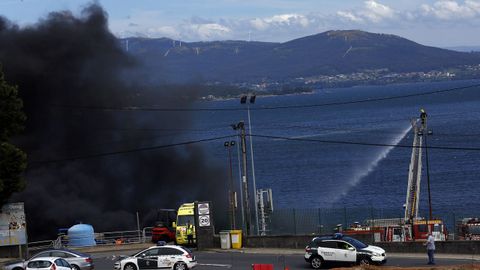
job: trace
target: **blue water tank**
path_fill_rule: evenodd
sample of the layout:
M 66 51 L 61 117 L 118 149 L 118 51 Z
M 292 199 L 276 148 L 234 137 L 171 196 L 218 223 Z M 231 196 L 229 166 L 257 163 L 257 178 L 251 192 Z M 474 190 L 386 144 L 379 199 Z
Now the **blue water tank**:
M 94 233 L 94 230 L 92 226 L 87 224 L 78 224 L 73 226 L 68 229 L 68 245 L 73 247 L 94 246 L 96 245 Z

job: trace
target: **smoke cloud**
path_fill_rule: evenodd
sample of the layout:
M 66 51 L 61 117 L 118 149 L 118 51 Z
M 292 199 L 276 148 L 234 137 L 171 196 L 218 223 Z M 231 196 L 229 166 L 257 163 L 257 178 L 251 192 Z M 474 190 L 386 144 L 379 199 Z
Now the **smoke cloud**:
M 173 142 L 171 130 L 184 130 L 191 125 L 190 113 L 140 112 L 127 112 L 81 109 L 75 106 L 117 107 L 122 106 L 151 106 L 186 107 L 191 106 L 191 99 L 184 99 L 187 90 L 190 97 L 195 91 L 190 87 L 161 87 L 144 83 L 156 80 L 147 76 L 138 63 L 122 50 L 117 38 L 109 32 L 107 15 L 99 5 L 93 4 L 85 8 L 78 17 L 67 11 L 51 13 L 34 25 L 23 28 L 14 25 L 5 18 L 0 18 L 0 61 L 8 82 L 18 85 L 28 118 L 25 134 L 17 141 L 28 154 L 30 164 L 26 174 L 27 187 L 25 191 L 12 197 L 12 201 L 25 201 L 30 240 L 50 238 L 55 235 L 58 228 L 68 227 L 80 222 L 92 224 L 96 231 L 136 229 L 135 212 L 139 212 L 145 226 L 152 226 L 156 208 L 177 208 L 180 203 L 196 200 L 212 200 L 218 215 L 226 201 L 223 183 L 226 178 L 223 167 L 212 167 L 199 146 L 188 146 L 61 162 L 35 163 L 42 161 L 165 144 Z M 159 129 L 148 137 L 140 129 Z

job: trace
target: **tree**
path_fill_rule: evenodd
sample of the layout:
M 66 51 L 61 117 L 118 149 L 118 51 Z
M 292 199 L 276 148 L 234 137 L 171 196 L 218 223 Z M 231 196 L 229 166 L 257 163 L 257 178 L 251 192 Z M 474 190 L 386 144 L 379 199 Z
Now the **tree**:
M 5 80 L 3 73 L 0 68 L 0 207 L 7 202 L 10 197 L 13 193 L 21 191 L 25 186 L 25 182 L 23 177 L 23 173 L 26 168 L 27 162 L 26 154 L 20 149 L 11 143 L 11 137 L 18 134 L 23 130 L 26 117 L 23 111 L 23 102 L 18 96 L 18 90 L 16 86 L 9 85 Z

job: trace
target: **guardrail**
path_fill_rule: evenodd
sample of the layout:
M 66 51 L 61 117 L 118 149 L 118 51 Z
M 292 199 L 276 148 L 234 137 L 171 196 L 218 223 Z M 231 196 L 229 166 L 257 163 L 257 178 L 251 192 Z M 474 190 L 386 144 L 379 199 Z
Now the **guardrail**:
M 117 245 L 133 243 L 147 243 L 151 241 L 153 227 L 146 227 L 141 230 L 122 231 L 104 232 L 94 233 L 94 239 L 97 246 L 108 245 Z M 27 246 L 30 253 L 35 253 L 47 249 L 54 248 L 58 249 L 72 247 L 69 243 L 69 239 L 68 235 L 60 235 L 57 239 L 53 240 L 45 240 L 41 241 L 29 242 Z M 76 241 L 84 239 L 91 239 L 91 236 L 87 236 L 83 237 L 75 237 Z M 75 247 L 79 247 L 76 244 Z
M 41 241 L 29 242 L 27 243 L 27 247 L 30 252 L 35 251 L 33 252 L 37 251 L 46 250 L 44 249 L 52 248 L 54 245 L 54 241 L 56 240 L 43 240 L 45 241 Z

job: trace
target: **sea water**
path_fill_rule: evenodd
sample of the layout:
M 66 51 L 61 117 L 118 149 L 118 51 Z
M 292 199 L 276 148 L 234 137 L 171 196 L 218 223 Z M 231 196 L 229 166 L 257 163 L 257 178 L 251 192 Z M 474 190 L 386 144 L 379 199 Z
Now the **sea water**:
M 418 94 L 476 84 L 480 81 L 451 81 L 449 82 L 400 84 L 383 86 L 364 86 L 334 89 L 318 89 L 312 94 L 260 97 L 250 107 L 252 129 L 248 130 L 247 104 L 241 105 L 238 99 L 200 102 L 197 107 L 218 109 L 239 108 L 244 110 L 220 111 L 202 111 L 196 113 L 194 130 L 180 139 L 198 139 L 239 134 L 230 126 L 244 120 L 249 134 L 253 134 L 253 145 L 256 188 L 271 188 L 276 209 L 287 208 L 370 207 L 401 210 L 405 202 L 413 136 L 410 119 L 419 117 L 420 109 L 424 108 L 428 115 L 428 128 L 434 133 L 428 136 L 429 175 L 431 188 L 432 208 L 435 213 L 443 214 L 453 212 L 459 215 L 480 215 L 480 87 L 422 95 Z M 223 140 L 201 144 L 212 162 L 228 170 L 228 156 Z M 427 166 L 424 158 L 420 198 L 421 215 L 426 216 L 428 207 L 427 179 L 426 174 Z M 232 152 L 233 174 L 237 185 L 239 181 L 238 153 L 235 147 Z M 355 101 L 407 95 L 411 97 L 364 102 Z M 250 186 L 252 184 L 250 146 L 247 150 Z M 458 148 L 478 148 L 474 150 L 439 149 L 443 147 Z M 290 138 L 294 140 L 258 137 L 258 135 Z

